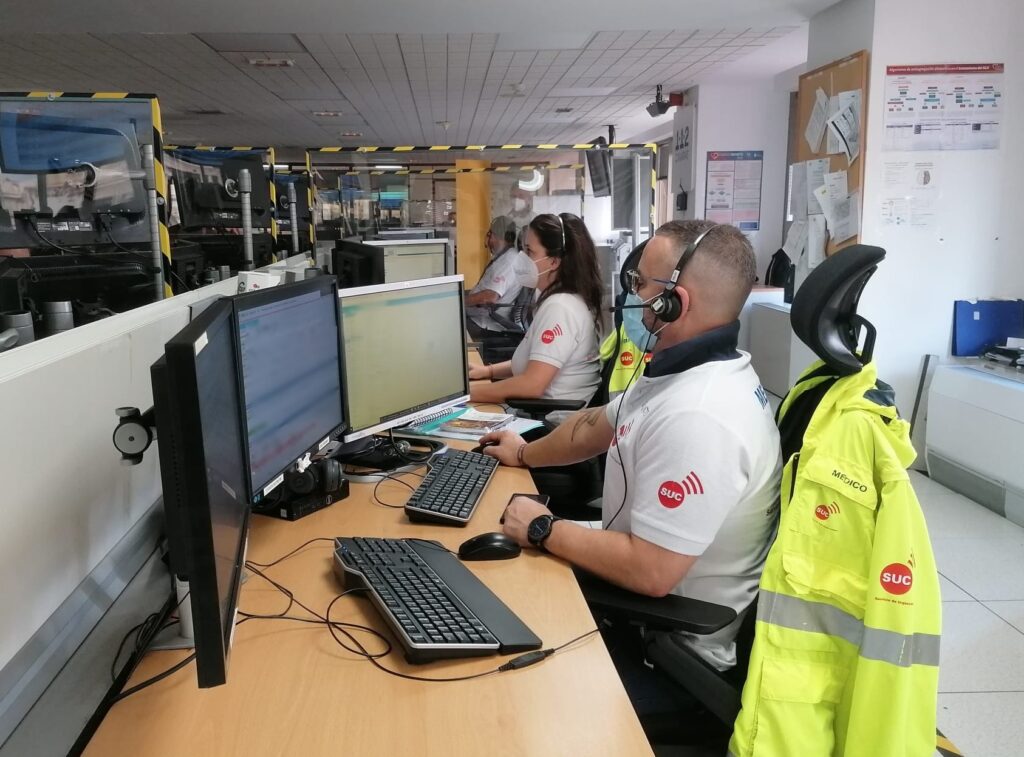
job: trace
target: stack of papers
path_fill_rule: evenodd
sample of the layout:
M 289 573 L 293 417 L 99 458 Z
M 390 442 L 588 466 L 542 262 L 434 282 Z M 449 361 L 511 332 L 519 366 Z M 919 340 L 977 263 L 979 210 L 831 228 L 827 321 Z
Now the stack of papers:
M 406 426 L 393 432 L 395 436 L 402 437 L 448 438 L 469 441 L 476 441 L 482 436 L 494 430 L 509 430 L 519 434 L 544 425 L 539 421 L 518 418 L 510 414 L 481 412 L 469 407 L 457 407 L 441 417 L 435 417 L 422 424 Z

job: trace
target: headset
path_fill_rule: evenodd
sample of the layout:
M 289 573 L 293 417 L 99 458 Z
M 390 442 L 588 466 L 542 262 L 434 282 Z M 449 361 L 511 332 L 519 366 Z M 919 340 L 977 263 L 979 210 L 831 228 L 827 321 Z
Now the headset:
M 302 472 L 292 471 L 285 473 L 285 484 L 289 491 L 296 495 L 319 494 L 330 494 L 342 487 L 342 464 L 334 459 L 329 458 L 313 462 Z
M 680 276 L 683 270 L 695 253 L 699 245 L 710 232 L 717 227 L 717 223 L 699 234 L 686 248 L 680 257 L 663 291 L 649 302 L 648 306 L 659 320 L 666 324 L 677 320 L 682 314 L 682 301 L 675 289 Z

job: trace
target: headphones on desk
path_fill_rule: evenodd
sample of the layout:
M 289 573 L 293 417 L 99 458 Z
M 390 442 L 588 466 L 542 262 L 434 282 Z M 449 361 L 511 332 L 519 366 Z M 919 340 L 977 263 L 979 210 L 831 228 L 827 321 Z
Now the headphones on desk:
M 312 462 L 304 471 L 290 471 L 285 473 L 285 485 L 291 493 L 298 495 L 319 494 L 327 494 L 337 491 L 342 485 L 342 464 L 334 459 L 325 459 Z
M 683 270 L 695 253 L 699 245 L 710 232 L 717 227 L 717 224 L 703 231 L 688 245 L 680 257 L 665 287 L 664 291 L 652 299 L 647 305 L 660 321 L 667 324 L 677 320 L 682 314 L 682 301 L 675 288 Z

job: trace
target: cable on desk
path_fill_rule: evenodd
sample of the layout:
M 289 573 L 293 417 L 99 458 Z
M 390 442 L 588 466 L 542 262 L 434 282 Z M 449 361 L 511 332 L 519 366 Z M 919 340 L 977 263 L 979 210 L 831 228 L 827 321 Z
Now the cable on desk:
M 114 704 L 149 686 L 150 686 L 166 678 L 185 667 L 197 657 L 194 652 L 167 670 L 128 689 L 113 698 L 111 704 Z
M 316 542 L 323 541 L 329 542 L 333 544 L 335 539 L 327 537 L 318 537 L 309 540 L 281 557 L 274 560 L 268 563 L 260 563 L 253 560 L 248 560 L 246 564 L 255 566 L 259 568 L 269 568 L 274 566 L 294 555 L 306 547 Z
M 382 506 L 393 509 L 403 509 L 405 505 L 395 505 L 387 503 L 380 499 L 377 493 L 379 486 L 387 480 L 390 480 L 401 484 L 410 490 L 410 492 L 415 492 L 415 487 L 396 476 L 405 474 L 395 474 L 381 473 L 378 481 L 374 486 L 372 493 L 372 497 L 375 503 Z M 420 463 L 430 469 L 429 465 L 425 463 Z M 409 471 L 414 475 L 421 475 Z
M 111 679 L 112 683 L 116 682 L 117 676 L 116 667 L 128 639 L 134 631 L 136 635 L 134 645 L 136 659 L 140 656 L 156 634 L 177 622 L 177 619 L 163 624 L 163 619 L 180 608 L 191 592 L 186 592 L 182 598 L 169 610 L 164 609 L 150 614 L 147 618 L 126 632 L 111 663 Z M 132 669 L 138 665 L 138 659 Z M 154 628 L 157 624 L 160 627 Z
M 458 557 L 458 553 L 440 544 L 433 541 L 421 538 L 408 537 L 403 540 L 405 541 L 416 542 L 428 548 L 438 551 L 443 551 Z
M 317 622 L 332 625 L 336 625 L 341 628 L 347 627 L 367 633 L 379 639 L 385 646 L 384 651 L 375 654 L 368 651 L 349 634 L 345 632 L 357 645 L 360 649 L 354 649 L 344 644 L 340 644 L 350 652 L 357 655 L 373 658 L 386 656 L 392 649 L 391 642 L 382 634 L 374 629 L 354 623 L 347 623 L 339 621 L 332 624 L 327 618 L 303 603 L 295 597 L 293 592 L 260 571 L 247 564 L 249 569 L 272 585 L 276 589 L 289 598 L 289 605 L 284 612 L 278 614 L 266 616 L 253 616 L 252 619 L 287 619 L 287 611 L 291 608 L 292 604 L 296 604 L 316 618 Z M 367 591 L 367 589 L 350 589 L 335 597 L 335 601 L 340 598 L 354 592 Z

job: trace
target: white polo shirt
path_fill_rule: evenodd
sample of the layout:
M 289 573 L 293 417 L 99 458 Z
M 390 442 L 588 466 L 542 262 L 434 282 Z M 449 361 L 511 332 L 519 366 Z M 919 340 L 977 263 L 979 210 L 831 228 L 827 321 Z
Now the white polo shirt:
M 741 616 L 726 628 L 709 636 L 682 635 L 708 663 L 723 671 L 736 664 L 735 639 L 744 611 L 754 598 L 776 521 L 781 471 L 780 438 L 766 396 L 747 354 L 735 350 L 735 336 L 712 346 L 686 343 L 656 355 L 644 377 L 606 407 L 608 421 L 617 430 L 607 458 L 603 495 L 603 522 L 607 529 L 626 532 L 673 552 L 698 557 L 685 577 L 671 593 L 731 607 Z
M 495 304 L 504 305 L 514 302 L 522 288 L 518 282 L 513 270 L 516 258 L 524 253 L 510 247 L 491 260 L 477 284 L 470 290 L 469 294 L 475 294 L 487 290 L 495 292 L 499 297 Z M 488 306 L 468 308 L 467 313 L 472 321 L 482 328 L 493 331 L 504 331 L 505 327 L 492 318 Z M 507 317 L 510 311 L 505 307 L 499 313 Z
M 515 351 L 511 360 L 512 375 L 523 375 L 532 359 L 555 366 L 559 370 L 541 397 L 551 399 L 590 400 L 600 383 L 599 337 L 593 315 L 579 294 L 560 293 L 549 296 L 541 303 L 524 338 Z M 558 423 L 572 413 L 557 412 L 549 414 L 549 420 Z

